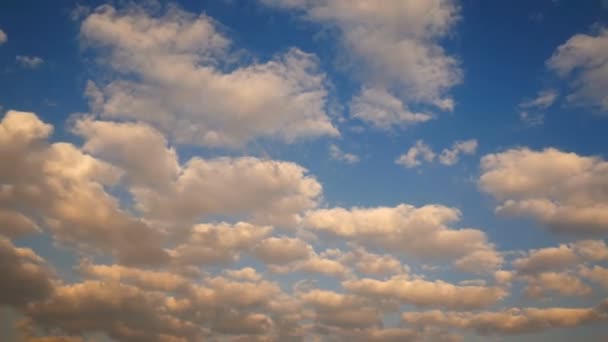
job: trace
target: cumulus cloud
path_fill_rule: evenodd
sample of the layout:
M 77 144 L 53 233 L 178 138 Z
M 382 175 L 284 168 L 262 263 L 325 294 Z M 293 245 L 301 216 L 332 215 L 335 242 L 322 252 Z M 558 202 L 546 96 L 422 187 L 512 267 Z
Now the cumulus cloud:
M 309 212 L 302 223 L 307 227 L 361 244 L 384 248 L 393 252 L 425 260 L 454 260 L 456 264 L 461 263 L 468 268 L 476 264 L 478 270 L 486 270 L 495 268 L 502 263 L 502 257 L 494 250 L 494 246 L 488 242 L 485 233 L 479 230 L 470 228 L 462 229 L 453 229 L 450 224 L 459 220 L 461 213 L 456 209 L 439 205 L 429 205 L 421 207 L 415 207 L 404 203 L 394 207 L 356 208 L 346 209 L 342 208 L 320 209 Z
M 432 162 L 435 158 L 436 155 L 428 145 L 421 140 L 417 140 L 415 145 L 410 148 L 406 153 L 399 156 L 395 161 L 396 164 L 401 165 L 407 168 L 413 168 L 421 165 L 422 162 L 418 159 L 421 158 L 428 162 Z
M 225 63 L 231 59 L 230 40 L 218 30 L 217 23 L 205 15 L 194 15 L 170 5 L 160 16 L 140 8 L 117 9 L 107 5 L 99 8 L 83 20 L 80 32 L 83 43 L 104 55 L 103 63 L 120 77 L 88 95 L 93 95 L 94 108 L 103 118 L 115 118 L 146 122 L 169 134 L 171 138 L 179 143 L 197 144 L 216 147 L 238 147 L 257 138 L 270 138 L 290 142 L 303 138 L 339 134 L 326 113 L 328 94 L 325 85 L 325 75 L 319 71 L 315 57 L 294 48 L 264 63 L 255 63 L 235 67 Z
M 108 253 L 126 262 L 158 262 L 166 259 L 166 254 L 160 247 L 161 234 L 141 220 L 128 214 L 119 207 L 118 200 L 104 190 L 104 186 L 114 184 L 120 176 L 120 171 L 111 165 L 85 154 L 73 145 L 65 143 L 48 143 L 47 140 L 53 129 L 51 125 L 45 124 L 33 113 L 8 111 L 0 123 L 0 157 L 4 162 L 0 168 L 0 174 L 4 183 L 0 191 L 0 202 L 3 208 L 27 208 L 28 213 L 41 220 L 57 241 L 84 250 Z
M 350 115 L 353 117 L 368 123 L 379 129 L 389 129 L 395 126 L 400 126 L 402 127 L 431 120 L 433 115 L 422 113 L 411 112 L 404 103 L 398 98 L 391 94 L 387 90 L 380 88 L 364 88 L 359 95 L 354 98 L 350 105 Z
M 474 331 L 481 335 L 509 335 L 538 332 L 553 328 L 569 328 L 606 320 L 608 316 L 606 309 L 606 301 L 593 308 L 515 308 L 494 312 L 489 311 L 481 312 L 448 312 L 436 311 L 403 313 L 402 318 L 406 323 L 418 326 L 430 326 L 468 330 Z
M 471 155 L 475 154 L 478 144 L 476 139 L 470 139 L 472 140 L 460 141 L 455 141 L 451 149 L 444 149 L 441 153 L 438 158 L 440 163 L 448 166 L 456 164 L 459 160 L 461 154 L 467 155 Z
M 235 224 L 222 223 L 212 224 L 198 224 L 194 226 L 186 240 L 182 243 L 171 249 L 169 253 L 176 264 L 181 265 L 222 264 L 228 264 L 237 261 L 244 252 L 252 251 L 273 229 L 268 226 L 258 226 L 244 222 L 240 222 Z
M 566 97 L 570 102 L 580 103 L 592 106 L 603 112 L 608 111 L 608 97 L 604 91 L 608 86 L 608 29 L 602 27 L 595 35 L 579 34 L 575 35 L 559 46 L 547 62 L 547 66 L 561 77 L 569 80 L 572 90 Z
M 0 237 L 0 271 L 3 275 L 4 280 L 0 284 L 0 305 L 23 306 L 31 301 L 44 299 L 52 294 L 54 290 L 54 277 L 47 265 L 45 261 L 32 250 L 28 248 L 19 248 L 15 246 L 7 239 Z
M 544 272 L 530 276 L 525 276 L 524 278 L 528 283 L 524 291 L 525 295 L 531 298 L 541 298 L 549 294 L 557 294 L 561 296 L 586 296 L 592 294 L 592 289 L 578 278 L 574 275 L 563 272 Z
M 0 29 L 0 45 L 1 45 L 7 42 L 8 41 L 8 37 L 4 31 Z
M 170 183 L 167 190 L 144 187 L 135 187 L 131 189 L 138 209 L 147 217 L 170 222 L 191 222 L 206 216 L 219 215 L 227 215 L 250 218 L 259 223 L 292 226 L 299 222 L 302 211 L 316 207 L 323 187 L 302 167 L 294 163 L 248 157 L 231 158 L 225 157 L 206 159 L 195 157 L 188 161 L 182 168 L 178 177 Z
M 515 148 L 500 153 L 485 155 L 481 161 L 482 173 L 478 182 L 482 190 L 490 194 L 500 201 L 495 211 L 502 214 L 532 217 L 555 231 L 577 234 L 600 234 L 608 229 L 608 192 L 604 191 L 608 186 L 608 163 L 598 157 L 589 157 L 561 151 L 553 148 L 536 151 L 525 148 Z
M 581 276 L 601 285 L 603 288 L 608 289 L 608 269 L 601 266 L 596 265 L 592 267 L 583 266 L 579 269 L 579 273 Z
M 530 251 L 526 257 L 518 258 L 513 261 L 513 267 L 521 274 L 532 274 L 550 271 L 559 271 L 567 269 L 579 263 L 581 258 L 567 245 L 561 245 L 558 247 L 549 247 Z
M 471 285 L 460 286 L 441 281 L 430 281 L 422 279 L 411 279 L 403 275 L 393 277 L 384 281 L 367 278 L 355 280 L 350 280 L 343 282 L 344 288 L 353 293 L 378 299 L 392 299 L 421 308 L 434 307 L 452 309 L 478 309 L 496 304 L 508 295 L 505 289 L 498 287 L 490 287 Z
M 359 158 L 357 155 L 350 153 L 344 152 L 341 148 L 334 144 L 330 144 L 329 150 L 330 158 L 334 160 L 341 161 L 345 162 L 349 164 L 354 164 L 359 162 Z
M 16 211 L 3 209 L 0 209 L 0 234 L 12 239 L 20 237 L 34 233 L 40 232 L 39 226 L 32 220 L 26 216 Z
M 206 159 L 195 157 L 180 165 L 176 151 L 159 131 L 144 123 L 120 123 L 82 118 L 74 124 L 73 131 L 86 138 L 82 149 L 122 169 L 137 209 L 148 219 L 167 222 L 193 223 L 199 219 L 216 215 L 249 217 L 259 223 L 292 226 L 299 221 L 301 212 L 316 206 L 322 191 L 322 186 L 302 167 L 294 163 L 249 157 L 225 157 Z
M 21 67 L 29 69 L 35 69 L 41 66 L 44 62 L 45 61 L 41 58 L 36 56 L 29 56 L 17 55 L 16 57 L 16 61 Z
M 401 165 L 406 168 L 414 168 L 422 165 L 422 160 L 430 163 L 437 159 L 442 164 L 448 166 L 455 165 L 459 160 L 461 155 L 472 155 L 476 152 L 478 145 L 476 138 L 464 141 L 455 141 L 451 148 L 444 148 L 438 156 L 431 147 L 421 140 L 417 140 L 415 145 L 410 148 L 406 153 L 399 156 L 395 161 L 396 164 Z
M 458 61 L 453 57 L 447 54 L 438 41 L 447 36 L 458 18 L 459 10 L 455 2 L 448 0 L 435 0 L 431 1 L 411 0 L 406 1 L 396 0 L 386 1 L 381 7 L 372 5 L 364 0 L 351 1 L 347 0 L 332 1 L 326 0 L 259 0 L 265 5 L 298 11 L 305 20 L 321 23 L 332 30 L 336 31 L 345 53 L 357 66 L 354 70 L 359 73 L 364 83 L 370 85 L 396 89 L 401 96 L 411 102 L 430 104 L 442 110 L 452 110 L 455 102 L 445 93 L 453 86 L 461 81 L 462 75 Z M 404 109 L 398 109 L 396 113 L 400 115 L 404 113 Z

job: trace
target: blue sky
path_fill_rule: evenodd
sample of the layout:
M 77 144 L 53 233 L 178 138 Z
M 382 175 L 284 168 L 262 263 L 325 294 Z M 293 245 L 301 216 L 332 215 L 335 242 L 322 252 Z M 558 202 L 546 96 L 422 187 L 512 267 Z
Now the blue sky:
M 576 337 L 598 341 L 606 338 L 608 274 L 608 163 L 606 131 L 608 127 L 608 1 L 538 1 L 422 0 L 296 0 L 144 2 L 6 1 L 0 5 L 0 154 L 6 162 L 0 169 L 0 266 L 10 279 L 0 300 L 9 318 L 1 327 L 14 340 L 36 341 L 40 337 L 125 341 L 258 340 L 331 341 L 358 338 L 363 340 L 568 341 Z M 129 322 L 119 328 L 121 306 Z

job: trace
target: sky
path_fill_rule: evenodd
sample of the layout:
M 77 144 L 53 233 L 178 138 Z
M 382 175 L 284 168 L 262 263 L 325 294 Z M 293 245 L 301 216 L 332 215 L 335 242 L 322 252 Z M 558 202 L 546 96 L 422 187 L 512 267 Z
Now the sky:
M 0 5 L 0 319 L 0 341 L 559 341 L 607 341 L 608 332 L 608 2 L 603 0 L 480 1 L 476 0 L 309 0 L 59 1 L 5 0 Z

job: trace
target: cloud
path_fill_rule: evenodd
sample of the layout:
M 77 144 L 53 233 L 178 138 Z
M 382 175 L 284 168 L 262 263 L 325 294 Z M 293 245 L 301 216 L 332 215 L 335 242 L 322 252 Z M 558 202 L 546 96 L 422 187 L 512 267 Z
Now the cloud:
M 531 276 L 527 276 L 523 278 L 528 282 L 527 286 L 524 290 L 524 294 L 528 297 L 533 298 L 541 298 L 548 293 L 555 293 L 561 296 L 587 296 L 592 293 L 592 289 L 575 276 L 567 273 L 549 272 L 544 272 Z
M 120 176 L 120 171 L 111 165 L 81 152 L 76 146 L 66 143 L 48 143 L 47 140 L 53 129 L 51 125 L 45 124 L 33 113 L 8 111 L 0 123 L 0 157 L 4 162 L 0 168 L 0 176 L 3 180 L 4 184 L 0 193 L 0 202 L 5 209 L 26 208 L 29 220 L 51 232 L 54 239 L 64 245 L 72 246 L 84 251 L 107 253 L 127 263 L 154 263 L 166 260 L 166 254 L 160 247 L 161 233 L 120 208 L 118 200 L 105 191 L 104 186 L 115 185 Z
M 598 157 L 588 157 L 562 151 L 552 148 L 536 151 L 525 148 L 515 148 L 500 153 L 485 155 L 481 161 L 482 173 L 478 182 L 481 189 L 495 197 L 500 203 L 495 210 L 499 213 L 517 216 L 529 216 L 539 221 L 554 231 L 575 234 L 600 234 L 608 229 L 608 193 L 600 190 L 608 187 L 608 163 Z
M 191 230 L 190 234 L 184 242 L 169 251 L 174 263 L 181 265 L 220 264 L 228 264 L 237 261 L 242 253 L 253 251 L 254 247 L 260 243 L 273 229 L 267 226 L 258 226 L 244 222 L 240 222 L 233 225 L 227 223 L 207 224 L 197 224 Z
M 441 281 L 430 281 L 422 279 L 412 279 L 402 276 L 396 276 L 386 280 L 364 279 L 344 281 L 343 285 L 346 290 L 359 295 L 380 299 L 395 299 L 404 304 L 414 305 L 419 308 L 434 307 L 453 309 L 477 309 L 494 305 L 506 297 L 508 293 L 503 288 L 497 287 L 473 286 L 459 286 Z
M 166 133 L 177 143 L 196 144 L 215 147 L 240 147 L 252 140 L 266 138 L 290 142 L 303 138 L 340 135 L 326 114 L 327 94 L 325 75 L 319 72 L 316 57 L 293 48 L 267 62 L 236 66 L 228 63 L 235 58 L 230 51 L 230 40 L 218 31 L 217 24 L 208 16 L 191 14 L 170 5 L 159 17 L 139 7 L 119 10 L 107 5 L 99 8 L 83 20 L 80 33 L 83 43 L 106 57 L 101 60 L 119 78 L 106 84 L 94 94 L 94 107 L 102 117 L 146 122 Z
M 477 271 L 493 269 L 502 263 L 502 257 L 496 253 L 492 244 L 488 243 L 485 233 L 476 229 L 452 229 L 449 224 L 459 220 L 461 213 L 456 209 L 438 205 L 429 205 L 421 207 L 416 207 L 405 204 L 401 204 L 395 207 L 356 208 L 346 209 L 342 208 L 320 209 L 309 212 L 303 222 L 304 226 L 364 245 L 383 248 L 393 252 L 428 261 L 451 260 L 469 269 L 475 263 Z
M 596 265 L 591 268 L 584 266 L 580 267 L 579 272 L 581 276 L 599 284 L 604 288 L 608 290 L 608 269 L 601 266 Z
M 263 240 L 255 247 L 254 252 L 255 255 L 267 264 L 284 264 L 303 259 L 307 259 L 314 251 L 310 245 L 302 240 L 296 238 L 282 237 L 270 237 Z
M 357 247 L 340 257 L 340 261 L 345 264 L 354 266 L 356 270 L 364 274 L 371 275 L 381 275 L 400 274 L 405 272 L 408 270 L 407 266 L 403 265 L 398 259 L 388 254 L 378 255 L 380 254 L 370 253 L 361 247 Z
M 520 105 L 521 108 L 528 109 L 533 108 L 542 109 L 546 109 L 553 105 L 553 104 L 558 97 L 559 93 L 552 89 L 540 91 L 536 97 L 532 99 L 524 101 Z
M 409 125 L 428 121 L 432 119 L 432 115 L 428 114 L 411 112 L 401 100 L 390 94 L 387 90 L 380 88 L 364 88 L 359 95 L 354 98 L 350 105 L 350 116 L 371 124 L 377 128 L 387 130 L 395 126 L 403 127 Z
M 606 311 L 606 303 L 604 302 L 594 308 L 515 308 L 494 312 L 489 311 L 483 312 L 447 312 L 437 311 L 404 313 L 402 317 L 405 322 L 412 325 L 423 327 L 433 327 L 454 328 L 474 331 L 481 335 L 511 335 L 538 332 L 553 328 L 571 328 L 608 319 L 608 315 Z
M 543 124 L 544 120 L 544 115 L 543 111 L 552 106 L 559 96 L 559 93 L 553 89 L 547 89 L 539 92 L 535 98 L 526 100 L 520 103 L 518 107 L 520 120 L 527 126 L 535 126 Z
M 468 155 L 472 155 L 476 152 L 478 144 L 476 139 L 470 139 L 472 140 L 460 141 L 455 141 L 451 149 L 444 149 L 441 153 L 438 158 L 441 164 L 450 166 L 455 164 L 458 162 L 460 154 Z
M 414 168 L 421 165 L 422 161 L 418 158 L 430 163 L 434 161 L 436 157 L 441 164 L 448 166 L 452 166 L 458 162 L 461 154 L 468 155 L 474 155 L 477 149 L 478 145 L 476 138 L 464 141 L 455 141 L 452 146 L 452 148 L 444 148 L 438 156 L 433 152 L 432 148 L 421 140 L 417 140 L 415 145 L 410 148 L 406 153 L 399 156 L 395 161 L 395 163 L 407 168 Z
M 45 61 L 41 58 L 36 56 L 28 56 L 17 55 L 16 60 L 19 65 L 24 68 L 31 69 L 35 69 L 41 66 L 44 62 Z
M 131 189 L 138 209 L 146 216 L 158 220 L 172 222 L 190 222 L 214 215 L 225 215 L 247 217 L 258 223 L 273 224 L 290 227 L 298 222 L 303 211 L 316 207 L 322 188 L 315 178 L 307 174 L 307 170 L 295 163 L 246 157 L 233 158 L 225 157 L 210 159 L 195 157 L 188 161 L 174 181 L 170 182 L 168 190 L 144 187 L 135 187 Z
M 7 42 L 8 41 L 8 37 L 4 31 L 0 29 L 0 45 L 1 45 Z
M 293 10 L 301 14 L 305 20 L 319 23 L 336 32 L 344 51 L 345 58 L 350 59 L 357 65 L 351 68 L 359 74 L 365 84 L 385 88 L 393 88 L 408 101 L 433 105 L 442 110 L 453 110 L 454 101 L 445 94 L 450 88 L 461 81 L 462 73 L 457 60 L 446 53 L 438 41 L 447 36 L 459 17 L 459 9 L 454 1 L 444 0 L 411 0 L 407 1 L 395 0 L 386 1 L 382 7 L 374 6 L 363 0 L 316 1 L 312 0 L 260 0 L 264 5 Z
M 608 97 L 604 91 L 608 86 L 608 30 L 601 27 L 595 35 L 579 34 L 575 35 L 558 47 L 551 57 L 546 63 L 549 69 L 557 73 L 558 76 L 569 81 L 572 89 L 571 93 L 567 95 L 566 99 L 572 102 L 588 105 L 596 108 L 601 111 L 608 111 Z
M 84 118 L 76 121 L 73 130 L 86 139 L 82 149 L 123 169 L 127 184 L 134 199 L 136 207 L 146 218 L 171 223 L 180 223 L 187 226 L 201 218 L 218 215 L 250 217 L 258 223 L 291 226 L 297 223 L 302 212 L 315 207 L 322 191 L 321 185 L 303 168 L 295 163 L 247 157 L 234 158 L 226 157 L 207 159 L 195 157 L 180 165 L 176 151 L 159 131 L 144 123 L 120 123 Z
M 39 226 L 32 220 L 26 216 L 16 211 L 12 210 L 0 209 L 0 234 L 12 239 L 20 237 L 31 234 L 40 232 Z
M 28 248 L 19 248 L 15 246 L 7 239 L 0 237 L 0 271 L 3 275 L 4 280 L 0 284 L 0 305 L 23 306 L 31 301 L 45 299 L 53 293 L 54 289 L 54 277 L 47 265 L 45 261 L 32 250 Z
M 418 158 L 419 156 L 428 162 L 432 162 L 436 155 L 428 145 L 421 140 L 417 140 L 415 145 L 410 148 L 406 153 L 399 156 L 395 161 L 395 163 L 404 167 L 409 168 L 413 168 L 421 165 L 421 161 Z
M 356 155 L 351 153 L 347 153 L 341 150 L 337 145 L 333 144 L 331 144 L 329 148 L 329 152 L 331 159 L 345 162 L 349 164 L 354 164 L 359 162 L 359 157 Z
M 549 247 L 530 251 L 526 257 L 518 258 L 513 261 L 514 268 L 521 274 L 534 274 L 549 271 L 558 271 L 567 269 L 579 263 L 580 259 L 576 253 L 569 246 L 561 245 L 558 247 Z

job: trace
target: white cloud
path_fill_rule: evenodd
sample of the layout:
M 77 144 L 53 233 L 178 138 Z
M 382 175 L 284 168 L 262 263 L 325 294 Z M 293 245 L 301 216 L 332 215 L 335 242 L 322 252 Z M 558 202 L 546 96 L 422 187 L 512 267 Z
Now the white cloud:
M 553 328 L 571 328 L 608 319 L 608 313 L 606 309 L 606 302 L 603 302 L 595 308 L 562 308 L 558 307 L 548 308 L 513 308 L 501 311 L 463 312 L 448 312 L 436 311 L 404 313 L 402 317 L 405 322 L 415 326 L 426 327 L 454 328 L 474 331 L 482 335 L 509 335 L 539 332 Z
M 521 108 L 528 109 L 533 108 L 542 109 L 546 109 L 553 105 L 553 104 L 558 97 L 559 93 L 552 89 L 540 91 L 536 97 L 532 99 L 524 101 L 520 105 Z
M 552 148 L 536 151 L 525 148 L 519 148 L 484 156 L 481 161 L 482 174 L 479 179 L 479 185 L 482 190 L 494 196 L 500 203 L 495 210 L 500 213 L 511 215 L 532 217 L 554 230 L 577 234 L 599 234 L 608 230 L 608 192 L 601 190 L 608 188 L 608 163 L 597 157 L 587 157 L 565 152 Z
M 453 145 L 451 149 L 444 149 L 441 153 L 438 158 L 441 164 L 448 165 L 453 165 L 457 163 L 461 154 L 467 155 L 471 155 L 475 154 L 478 144 L 476 139 L 470 139 L 472 140 L 460 141 L 456 141 Z
M 431 307 L 437 307 L 451 309 L 477 309 L 494 305 L 507 296 L 507 292 L 502 288 L 498 287 L 472 286 L 459 286 L 441 281 L 431 281 L 420 279 L 409 279 L 404 276 L 396 276 L 384 281 L 366 278 L 367 279 L 351 280 L 343 282 L 344 288 L 356 294 L 376 298 L 400 300 L 403 304 L 410 304 L 420 308 Z
M 421 162 L 418 158 L 420 157 L 428 162 L 432 162 L 436 155 L 428 145 L 421 140 L 417 140 L 415 145 L 410 148 L 406 153 L 399 156 L 395 161 L 395 163 L 404 167 L 409 168 L 413 168 L 421 165 Z
M 579 274 L 584 277 L 593 281 L 601 285 L 603 288 L 608 289 L 608 269 L 601 266 L 596 265 L 591 268 L 586 266 L 582 266 L 579 270 Z
M 30 69 L 35 69 L 41 66 L 44 62 L 45 61 L 41 58 L 36 56 L 27 56 L 18 55 L 16 58 L 17 63 L 22 67 Z
M 448 166 L 452 166 L 458 162 L 461 154 L 468 155 L 475 155 L 478 145 L 476 138 L 464 141 L 455 141 L 451 148 L 444 148 L 438 156 L 433 152 L 432 148 L 421 140 L 417 140 L 415 145 L 410 148 L 406 153 L 399 156 L 394 162 L 407 168 L 412 168 L 422 165 L 420 158 L 430 163 L 434 161 L 436 157 L 441 164 Z
M 458 210 L 440 205 L 430 205 L 419 207 L 403 204 L 394 207 L 356 208 L 346 209 L 342 208 L 320 209 L 309 212 L 303 222 L 304 226 L 361 244 L 384 248 L 393 252 L 424 260 L 452 260 L 464 268 L 485 271 L 494 269 L 502 263 L 502 257 L 494 250 L 494 246 L 488 242 L 485 233 L 479 230 L 470 228 L 462 229 L 452 229 L 449 224 L 459 220 L 461 215 Z
M 427 121 L 432 119 L 431 114 L 411 112 L 401 100 L 390 94 L 387 90 L 379 88 L 364 88 L 359 95 L 354 98 L 350 105 L 350 115 L 353 117 L 371 124 L 375 127 L 381 129 L 389 129 L 395 126 L 405 126 Z
M 162 16 L 154 16 L 140 8 L 117 10 L 110 6 L 102 6 L 84 20 L 81 27 L 81 39 L 88 46 L 94 47 L 105 56 L 104 64 L 122 78 L 111 82 L 100 89 L 104 102 L 100 104 L 100 94 L 96 93 L 94 107 L 102 117 L 144 121 L 169 134 L 172 140 L 182 143 L 198 144 L 216 147 L 220 146 L 239 147 L 257 138 L 270 138 L 290 142 L 301 138 L 339 135 L 326 113 L 327 91 L 325 87 L 325 75 L 319 72 L 316 57 L 293 48 L 267 62 L 235 67 L 226 63 L 234 58 L 230 55 L 230 41 L 218 31 L 216 22 L 204 15 L 194 15 L 171 6 Z
M 452 110 L 454 104 L 452 99 L 444 94 L 452 87 L 461 81 L 462 75 L 458 61 L 453 57 L 448 55 L 440 45 L 439 40 L 447 36 L 458 18 L 459 10 L 455 2 L 450 0 L 392 0 L 384 1 L 382 6 L 375 6 L 364 0 L 339 0 L 335 1 L 323 0 L 259 0 L 266 5 L 298 11 L 307 20 L 321 23 L 327 27 L 338 32 L 341 44 L 346 51 L 344 55 L 353 60 L 356 66 L 352 68 L 355 73 L 359 73 L 365 84 L 395 89 L 408 101 L 433 105 L 443 110 Z
M 1 45 L 7 42 L 8 41 L 8 37 L 4 31 L 0 29 L 0 45 Z
M 47 266 L 45 261 L 32 250 L 28 248 L 19 248 L 15 246 L 7 239 L 0 237 L 0 272 L 2 272 L 4 279 L 0 284 L 0 305 L 22 306 L 33 300 L 45 299 L 52 293 L 54 286 L 53 282 L 54 280 L 53 274 Z
M 559 94 L 556 90 L 550 89 L 539 91 L 535 98 L 526 100 L 519 104 L 519 117 L 521 122 L 530 127 L 543 124 L 544 120 L 544 110 L 545 110 L 552 106 L 559 96 Z
M 136 263 L 155 263 L 166 259 L 166 254 L 160 247 L 161 233 L 141 220 L 132 216 L 120 208 L 118 200 L 104 190 L 104 186 L 115 185 L 121 174 L 120 170 L 107 163 L 85 154 L 73 145 L 66 143 L 48 143 L 47 140 L 54 127 L 40 121 L 36 115 L 32 113 L 9 111 L 0 122 L 0 158 L 4 161 L 0 169 L 0 176 L 4 183 L 0 191 L 0 202 L 4 208 L 27 208 L 27 217 L 33 222 L 50 231 L 57 242 L 83 250 L 107 253 L 125 262 Z
M 608 86 L 608 29 L 600 28 L 596 35 L 578 34 L 573 36 L 560 46 L 556 50 L 552 56 L 547 62 L 547 66 L 561 77 L 569 80 L 571 85 L 572 91 L 566 98 L 570 101 L 590 105 L 597 108 L 602 111 L 608 111 L 608 96 L 605 91 Z
M 347 153 L 345 152 L 336 145 L 335 144 L 331 144 L 329 148 L 329 152 L 331 159 L 345 162 L 349 164 L 354 164 L 359 162 L 359 157 L 356 155 L 351 153 Z

